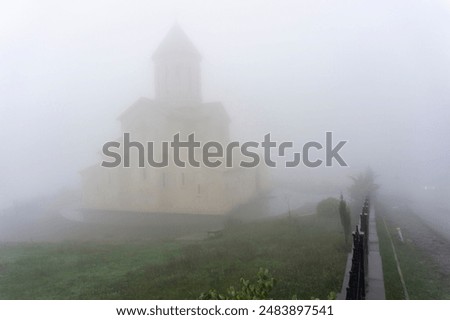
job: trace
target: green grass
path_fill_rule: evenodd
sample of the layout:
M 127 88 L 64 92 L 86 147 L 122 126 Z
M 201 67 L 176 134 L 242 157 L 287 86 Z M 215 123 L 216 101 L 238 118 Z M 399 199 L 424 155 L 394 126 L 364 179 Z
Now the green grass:
M 331 291 L 338 292 L 342 283 L 346 260 L 343 236 L 338 220 L 313 215 L 303 217 L 275 219 L 237 225 L 227 228 L 221 237 L 187 244 L 171 242 L 155 244 L 79 244 L 74 243 L 56 244 L 14 245 L 0 247 L 0 298 L 5 299 L 196 299 L 201 293 L 213 288 L 222 292 L 231 285 L 238 286 L 241 277 L 253 280 L 260 267 L 268 268 L 277 282 L 270 296 L 275 299 L 289 299 L 295 294 L 299 299 L 326 298 Z
M 169 244 L 147 245 L 137 244 L 111 245 L 90 243 L 86 244 L 74 243 L 65 243 L 61 244 L 31 244 L 9 245 L 0 247 L 0 299 L 86 299 L 107 297 L 114 298 L 117 294 L 112 285 L 125 277 L 127 273 L 134 272 L 149 264 L 158 265 L 169 259 L 179 251 L 177 246 Z
M 377 211 L 377 226 L 380 245 L 380 252 L 382 257 L 386 296 L 387 299 L 391 299 L 400 300 L 405 298 L 394 256 L 388 233 L 389 232 L 395 247 L 408 294 L 410 299 L 450 299 L 450 288 L 449 279 L 440 273 L 438 266 L 433 263 L 428 255 L 409 241 L 402 242 L 398 239 L 396 229 L 386 221 L 388 227 L 387 231 L 382 219 L 383 211 Z

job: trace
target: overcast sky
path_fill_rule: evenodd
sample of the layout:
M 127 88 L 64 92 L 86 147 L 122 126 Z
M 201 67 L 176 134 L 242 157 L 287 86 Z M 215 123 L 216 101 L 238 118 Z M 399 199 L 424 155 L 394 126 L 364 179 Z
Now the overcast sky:
M 325 131 L 334 131 L 337 139 L 349 140 L 345 154 L 352 171 L 371 165 L 387 183 L 436 184 L 448 189 L 450 149 L 450 2 L 434 0 L 320 1 L 96 1 L 1 1 L 0 13 L 0 202 L 54 192 L 65 186 L 76 187 L 79 183 L 78 171 L 95 162 L 104 142 L 120 135 L 117 116 L 140 96 L 153 97 L 153 72 L 150 55 L 176 20 L 185 31 L 203 55 L 203 100 L 223 102 L 232 120 L 232 135 L 237 139 L 258 138 L 270 131 L 276 137 L 302 143 L 312 139 L 323 139 Z

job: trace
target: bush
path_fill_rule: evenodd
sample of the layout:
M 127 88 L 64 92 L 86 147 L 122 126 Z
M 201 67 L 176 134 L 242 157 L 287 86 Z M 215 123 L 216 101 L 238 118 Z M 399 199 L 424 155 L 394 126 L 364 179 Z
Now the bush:
M 321 216 L 330 217 L 337 217 L 339 216 L 339 212 L 338 210 L 340 201 L 336 198 L 330 197 L 328 198 L 323 200 L 318 203 L 316 210 L 317 214 Z
M 212 289 L 208 292 L 200 295 L 199 299 L 204 300 L 261 300 L 266 299 L 273 288 L 276 280 L 272 277 L 267 269 L 260 268 L 258 273 L 256 282 L 252 283 L 248 280 L 241 278 L 240 280 L 241 284 L 241 288 L 237 290 L 232 286 L 228 289 L 226 294 L 219 294 L 216 290 Z

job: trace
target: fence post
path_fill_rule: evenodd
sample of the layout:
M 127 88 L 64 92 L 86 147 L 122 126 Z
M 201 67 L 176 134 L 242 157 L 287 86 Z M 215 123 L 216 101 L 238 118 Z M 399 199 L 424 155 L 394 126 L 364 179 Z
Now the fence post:
M 369 219 L 368 214 L 364 212 L 364 209 L 363 211 L 360 215 L 360 222 L 362 231 L 364 234 L 364 242 L 363 240 L 364 249 L 365 255 L 364 253 L 365 271 L 365 276 L 367 280 L 368 274 L 368 244 L 369 224 Z

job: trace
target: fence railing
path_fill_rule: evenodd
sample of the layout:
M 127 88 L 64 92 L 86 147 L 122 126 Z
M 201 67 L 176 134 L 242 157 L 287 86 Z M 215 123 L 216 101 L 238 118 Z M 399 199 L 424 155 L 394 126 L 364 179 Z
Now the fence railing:
M 352 262 L 349 274 L 349 281 L 346 290 L 346 300 L 365 300 L 368 271 L 368 246 L 369 224 L 369 215 L 370 211 L 369 200 L 365 199 L 362 211 L 359 217 L 360 218 L 359 225 L 356 226 L 355 230 L 352 234 L 353 241 L 352 256 Z

